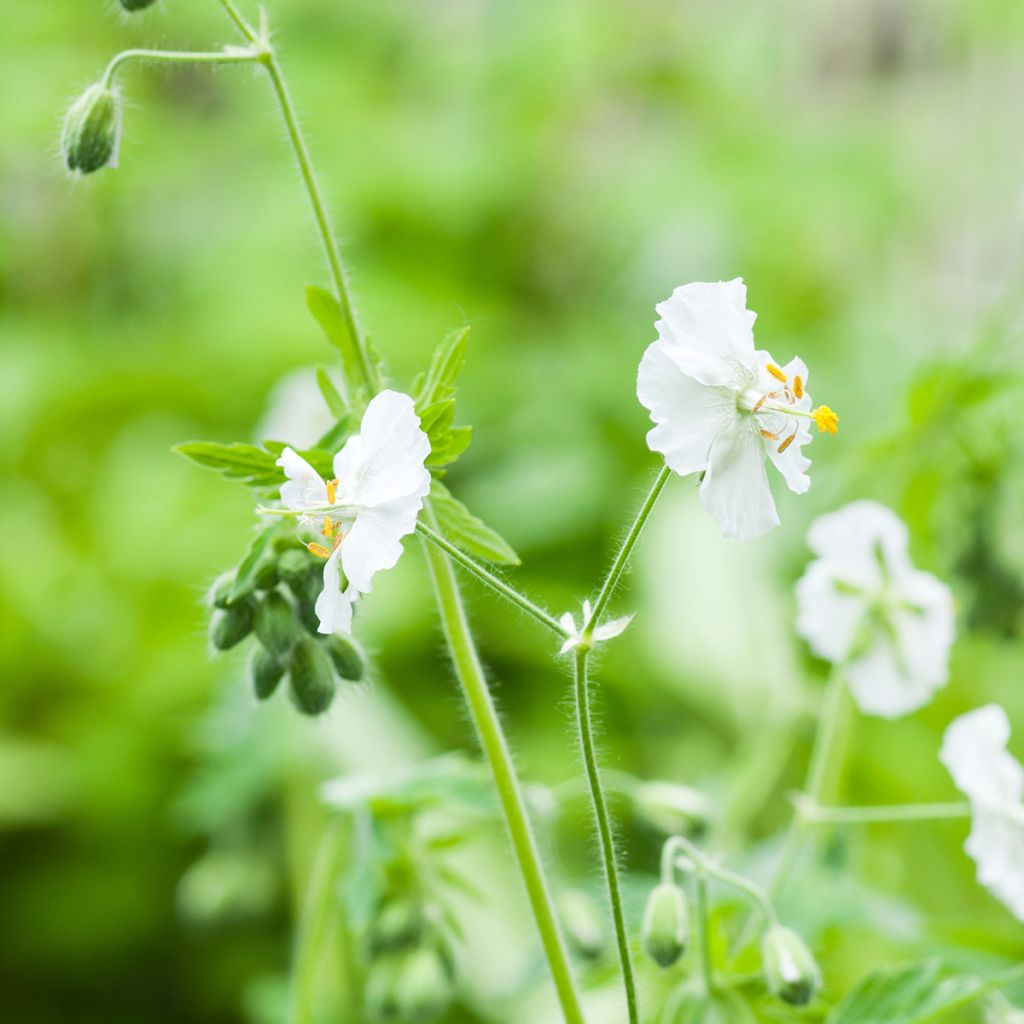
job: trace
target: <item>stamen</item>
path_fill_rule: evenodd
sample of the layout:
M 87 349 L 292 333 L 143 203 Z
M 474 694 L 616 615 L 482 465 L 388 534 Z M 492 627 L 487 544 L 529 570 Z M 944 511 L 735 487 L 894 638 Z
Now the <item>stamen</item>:
M 336 551 L 342 542 L 343 538 L 342 531 L 339 529 L 333 541 L 332 550 Z
M 326 481 L 326 488 L 328 504 L 333 505 L 336 501 L 338 481 L 336 480 Z
M 335 527 L 332 521 L 326 516 L 323 521 L 322 534 L 327 537 L 332 537 L 335 532 Z
M 802 378 L 800 375 L 794 375 L 792 390 L 795 398 L 798 399 L 802 398 L 804 394 L 804 386 Z
M 320 544 L 311 542 L 307 544 L 308 550 L 315 556 L 325 560 L 331 558 L 331 552 L 327 548 Z
M 823 405 L 812 411 L 812 415 L 816 424 L 821 432 L 836 433 L 838 428 L 838 415 L 827 406 Z
M 780 439 L 778 434 L 768 430 L 761 428 L 760 432 L 762 436 L 767 439 L 777 441 Z
M 767 363 L 765 368 L 769 374 L 779 381 L 784 383 L 787 381 L 787 377 L 779 367 L 772 363 Z
M 769 395 L 763 394 L 754 406 L 752 410 L 752 414 L 756 414 L 768 399 Z
M 778 446 L 777 451 L 778 454 L 782 454 L 793 442 L 797 435 L 797 431 L 795 429 L 794 432 L 789 436 Z

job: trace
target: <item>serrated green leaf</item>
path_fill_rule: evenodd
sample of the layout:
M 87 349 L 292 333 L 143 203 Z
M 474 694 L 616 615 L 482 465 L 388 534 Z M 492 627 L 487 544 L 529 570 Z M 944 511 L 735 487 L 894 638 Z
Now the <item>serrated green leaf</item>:
M 441 343 L 434 352 L 424 381 L 417 395 L 417 408 L 424 409 L 435 403 L 454 397 L 458 379 L 465 365 L 469 331 L 471 327 L 467 325 L 450 333 Z
M 277 456 L 255 445 L 237 442 L 228 444 L 206 441 L 192 441 L 175 445 L 173 450 L 201 467 L 217 471 L 229 479 L 238 480 L 255 487 L 271 486 L 283 478 L 282 471 L 275 464 Z
M 468 553 L 494 563 L 504 565 L 520 565 L 520 560 L 514 549 L 496 532 L 474 515 L 438 481 L 434 480 L 431 488 L 430 499 L 440 532 L 453 544 Z
M 286 524 L 282 521 L 276 521 L 261 529 L 254 539 L 237 571 L 234 583 L 227 599 L 229 605 L 252 591 L 255 584 L 256 572 L 264 558 L 270 551 L 274 540 Z
M 990 987 L 980 978 L 964 975 L 941 978 L 942 965 L 937 959 L 876 970 L 863 979 L 828 1016 L 826 1024 L 923 1024 L 970 1002 Z
M 451 465 L 469 446 L 472 439 L 472 427 L 454 427 L 449 429 L 432 449 L 426 461 L 428 467 L 436 468 Z
M 345 379 L 352 384 L 357 398 L 365 400 L 372 390 L 370 382 L 366 378 L 357 343 L 344 316 L 336 298 L 328 291 L 316 285 L 307 285 L 306 294 L 308 308 L 340 355 Z
M 310 449 L 296 450 L 296 453 L 311 465 L 322 478 L 329 479 L 333 476 L 332 452 L 322 447 L 318 443 L 317 447 Z M 261 442 L 262 447 L 272 454 L 275 462 L 286 447 L 293 447 L 283 442 L 272 440 L 265 440 Z M 286 478 L 282 469 L 277 466 L 277 476 L 272 482 L 272 486 L 278 487 Z
M 340 418 L 346 416 L 349 410 L 348 405 L 343 396 L 323 367 L 318 367 L 316 373 L 317 382 L 328 409 L 335 418 Z

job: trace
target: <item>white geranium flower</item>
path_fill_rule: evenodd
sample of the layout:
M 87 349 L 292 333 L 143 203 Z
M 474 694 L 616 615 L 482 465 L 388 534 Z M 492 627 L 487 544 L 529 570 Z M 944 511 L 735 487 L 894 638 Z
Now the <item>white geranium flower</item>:
M 967 796 L 972 812 L 972 828 L 965 845 L 966 852 L 977 864 L 979 881 L 1004 903 L 1019 920 L 1024 921 L 1024 766 L 1006 750 L 1010 734 L 1010 723 L 1002 707 L 992 704 L 972 711 L 954 720 L 946 730 L 940 756 L 958 788 Z
M 699 493 L 704 507 L 715 517 L 726 537 L 752 538 L 775 527 L 779 522 L 764 463 L 767 457 L 782 474 L 791 491 L 803 494 L 811 484 L 806 472 L 811 463 L 801 450 L 811 440 L 810 423 L 815 422 L 820 430 L 835 433 L 839 419 L 826 405 L 814 410 L 806 389 L 807 368 L 799 358 L 779 367 L 767 351 L 755 350 L 752 327 L 757 315 L 746 309 L 746 289 L 741 278 L 729 282 L 693 283 L 677 288 L 669 299 L 656 307 L 658 340 L 648 347 L 639 366 L 637 394 L 656 425 L 647 435 L 649 448 L 663 455 L 668 466 L 678 474 L 704 473 Z
M 415 529 L 416 520 L 432 480 L 424 464 L 431 447 L 409 396 L 388 390 L 373 397 L 364 414 L 359 434 L 351 436 L 333 459 L 334 479 L 327 482 L 291 448 L 284 449 L 278 462 L 289 479 L 280 489 L 282 503 L 306 523 L 317 523 L 328 545 L 310 544 L 311 550 L 327 559 L 324 570 L 324 588 L 316 603 L 320 633 L 351 632 L 352 604 L 359 594 L 370 593 L 374 573 L 394 566 L 402 553 L 401 539 Z
M 907 527 L 891 510 L 873 501 L 860 500 L 815 520 L 808 533 L 808 545 L 817 556 L 795 587 L 798 606 L 797 631 L 818 655 L 834 663 L 847 662 L 847 679 L 854 698 L 863 712 L 892 719 L 923 706 L 947 680 L 949 651 L 954 637 L 954 602 L 949 588 L 929 573 L 916 570 L 909 559 Z
M 589 600 L 585 600 L 582 607 L 583 615 L 578 628 L 571 613 L 567 612 L 560 617 L 559 623 L 568 635 L 559 652 L 565 654 L 585 641 L 583 631 L 592 614 L 592 608 Z M 632 614 L 602 624 L 596 627 L 589 638 L 589 642 L 592 646 L 620 635 L 627 627 L 633 618 Z

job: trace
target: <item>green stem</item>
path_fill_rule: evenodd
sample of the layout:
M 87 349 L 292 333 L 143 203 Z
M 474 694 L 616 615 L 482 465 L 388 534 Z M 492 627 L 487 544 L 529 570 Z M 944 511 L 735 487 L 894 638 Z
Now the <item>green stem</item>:
M 309 1024 L 313 1019 L 316 993 L 317 973 L 325 935 L 331 912 L 335 905 L 331 891 L 341 845 L 342 831 L 339 821 L 330 825 L 321 842 L 315 859 L 300 921 L 295 952 L 291 998 L 287 1024 Z
M 584 625 L 584 635 L 588 635 L 601 618 L 624 570 L 634 547 L 659 496 L 671 474 L 667 465 L 662 467 L 621 546 L 617 554 L 594 603 L 590 620 Z
M 567 951 L 557 920 L 521 789 L 496 708 L 475 648 L 453 565 L 446 554 L 432 544 L 423 543 L 434 586 L 446 638 L 459 682 L 479 740 L 492 771 L 511 840 L 567 1024 L 583 1024 L 584 1018 Z M 424 515 L 432 515 L 428 503 Z
M 418 522 L 416 528 L 420 534 L 451 557 L 479 580 L 564 639 L 567 635 L 566 631 L 554 617 L 545 611 L 474 559 L 466 554 L 440 534 L 422 522 Z
M 117 54 L 109 63 L 101 80 L 102 85 L 109 87 L 115 74 L 124 64 L 134 61 L 153 63 L 184 64 L 208 64 L 213 65 L 255 63 L 260 61 L 260 53 L 255 50 L 248 52 L 208 51 L 174 51 L 143 49 L 129 49 Z
M 606 883 L 611 906 L 617 946 L 630 1024 L 636 1024 L 639 1020 L 634 973 L 624 912 L 612 827 L 598 767 L 591 717 L 587 668 L 589 649 L 588 644 L 581 644 L 574 650 L 576 713 L 579 736 L 597 827 Z
M 971 816 L 971 806 L 966 802 L 853 807 L 820 807 L 809 799 L 798 797 L 796 801 L 797 815 L 808 824 L 850 825 L 897 822 L 935 821 L 964 819 Z
M 220 0 L 221 5 L 239 30 L 245 37 L 253 41 L 257 38 L 257 34 L 245 20 L 232 0 Z
M 833 669 L 827 687 L 813 745 L 804 792 L 816 806 L 821 804 L 832 766 L 831 757 L 836 746 L 835 741 L 840 729 L 844 704 L 846 698 L 843 666 L 836 665 Z M 769 896 L 773 901 L 777 899 L 794 864 L 801 845 L 806 835 L 806 823 L 799 814 L 795 814 L 786 835 L 776 870 L 768 889 Z
M 715 992 L 715 986 L 712 962 L 707 881 L 703 869 L 698 867 L 695 876 L 695 883 L 696 923 L 698 931 L 698 947 L 705 995 L 710 997 Z

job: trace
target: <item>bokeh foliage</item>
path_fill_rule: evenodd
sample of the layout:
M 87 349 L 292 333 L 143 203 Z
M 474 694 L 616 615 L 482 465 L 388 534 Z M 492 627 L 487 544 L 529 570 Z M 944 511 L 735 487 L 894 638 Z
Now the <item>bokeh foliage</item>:
M 554 610 L 574 609 L 598 576 L 653 467 L 633 378 L 657 302 L 681 281 L 745 276 L 761 342 L 783 360 L 798 351 L 812 368 L 810 390 L 842 413 L 841 435 L 814 442 L 815 485 L 805 500 L 779 494 L 783 528 L 743 547 L 721 542 L 687 483 L 676 481 L 650 527 L 621 606 L 639 617 L 600 668 L 606 763 L 620 770 L 701 786 L 724 811 L 719 840 L 756 873 L 807 755 L 809 703 L 822 672 L 793 637 L 791 587 L 806 559 L 802 533 L 811 516 L 859 495 L 887 501 L 910 521 L 918 563 L 953 582 L 962 612 L 952 682 L 931 707 L 901 723 L 857 722 L 842 790 L 851 803 L 950 798 L 954 792 L 934 756 L 952 716 L 992 699 L 1007 705 L 1024 753 L 1024 557 L 1020 318 L 1022 7 L 1011 0 L 844 0 L 500 4 L 483 0 L 294 0 L 273 10 L 280 45 L 354 273 L 361 315 L 400 379 L 408 383 L 439 339 L 466 320 L 474 327 L 459 416 L 475 426 L 473 447 L 447 480 L 523 557 L 517 579 Z M 253 709 L 240 660 L 208 658 L 202 591 L 246 549 L 253 515 L 247 494 L 176 459 L 169 446 L 187 437 L 256 438 L 255 423 L 281 373 L 333 357 L 305 309 L 303 287 L 324 274 L 266 85 L 247 70 L 130 70 L 121 169 L 80 184 L 65 177 L 55 153 L 62 109 L 118 49 L 143 43 L 204 48 L 230 36 L 214 2 L 168 0 L 129 22 L 102 0 L 7 5 L 0 17 L 0 394 L 2 691 L 0 709 L 0 1016 L 10 1020 L 273 1021 L 280 1001 L 293 919 L 325 819 L 314 784 L 341 771 L 385 771 L 446 750 L 474 751 L 439 644 L 424 569 L 416 550 L 377 585 L 360 624 L 378 682 L 339 701 L 326 724 L 297 723 L 284 705 Z M 833 838 L 828 878 L 804 872 L 788 898 L 789 918 L 812 932 L 834 996 L 872 965 L 932 951 L 966 967 L 1024 954 L 1020 925 L 975 885 L 960 825 L 887 827 Z M 557 787 L 576 775 L 564 676 L 551 667 L 549 639 L 469 584 L 483 652 L 496 677 L 513 744 L 528 778 Z M 456 1020 L 477 1020 L 487 989 L 509 993 L 540 967 L 498 842 L 469 859 L 504 929 L 482 927 L 491 968 Z M 584 802 L 550 831 L 560 877 L 585 888 L 596 881 Z M 635 886 L 633 922 L 656 864 L 657 836 L 628 819 L 622 836 Z M 614 997 L 607 964 L 589 972 Z

